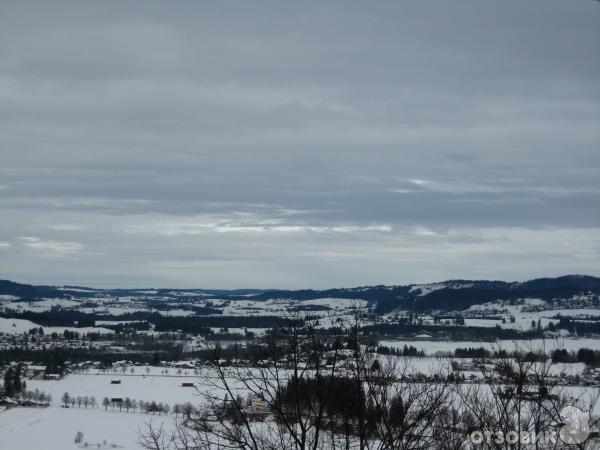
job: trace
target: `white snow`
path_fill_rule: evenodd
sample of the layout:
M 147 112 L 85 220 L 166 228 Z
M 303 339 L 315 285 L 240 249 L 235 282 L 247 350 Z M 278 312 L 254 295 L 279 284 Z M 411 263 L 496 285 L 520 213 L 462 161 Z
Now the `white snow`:
M 45 409 L 25 408 L 15 408 L 0 412 L 0 448 L 10 450 L 75 450 L 80 448 L 73 440 L 77 430 L 84 434 L 83 441 L 89 443 L 91 449 L 106 439 L 108 449 L 112 444 L 125 450 L 141 449 L 137 441 L 138 430 L 143 429 L 146 423 L 151 422 L 156 425 L 164 424 L 166 430 L 173 426 L 173 415 L 155 415 L 115 409 L 110 406 L 107 411 L 101 406 L 94 408 L 60 408 L 60 399 L 65 391 L 72 396 L 95 396 L 99 403 L 103 397 L 129 397 L 136 400 L 153 401 L 167 403 L 171 406 L 176 402 L 181 403 L 189 401 L 195 403 L 200 401 L 193 388 L 182 387 L 181 382 L 193 382 L 202 390 L 210 388 L 201 384 L 202 378 L 211 375 L 207 370 L 201 371 L 201 376 L 174 376 L 177 369 L 169 368 L 169 375 L 165 376 L 163 367 L 149 367 L 150 376 L 145 376 L 147 368 L 136 366 L 132 376 L 127 368 L 126 374 L 97 374 L 94 370 L 88 375 L 71 374 L 59 381 L 27 380 L 29 389 L 39 389 L 51 394 L 53 398 L 51 406 Z M 409 365 L 415 370 L 425 373 L 448 363 L 444 358 L 408 358 Z M 567 391 L 577 399 L 588 393 L 593 393 L 594 388 L 568 387 Z M 564 370 L 576 374 L 584 368 L 581 364 L 556 365 L 556 373 Z M 114 385 L 109 382 L 113 379 L 120 379 L 122 384 Z
M 96 371 L 91 371 L 89 375 L 71 374 L 59 381 L 41 380 L 27 380 L 28 390 L 40 389 L 52 395 L 54 404 L 58 405 L 64 392 L 68 392 L 72 396 L 95 396 L 99 403 L 103 397 L 129 397 L 136 400 L 153 401 L 167 403 L 171 406 L 175 403 L 194 402 L 198 400 L 195 389 L 182 387 L 180 383 L 187 382 L 198 384 L 199 377 L 194 375 L 192 369 L 182 370 L 182 374 L 187 372 L 188 376 L 177 376 L 177 368 L 168 368 L 169 375 L 160 375 L 160 371 L 165 368 L 152 368 L 150 373 L 156 374 L 147 376 L 144 367 L 134 367 L 135 375 L 130 375 L 129 367 L 125 373 L 95 375 Z M 113 379 L 120 379 L 122 384 L 110 384 Z
M 145 414 L 107 411 L 103 408 L 89 409 L 81 408 L 67 409 L 53 406 L 48 408 L 14 408 L 0 413 L 0 447 L 4 450 L 75 450 L 81 448 L 74 441 L 75 434 L 79 431 L 83 432 L 83 441 L 89 443 L 91 448 L 97 448 L 96 444 L 101 443 L 106 439 L 108 446 L 103 449 L 107 449 L 112 444 L 123 450 L 129 450 L 142 448 L 137 442 L 137 430 L 144 427 L 145 422 L 151 422 L 159 425 L 163 421 L 167 427 L 172 424 L 172 418 L 165 416 L 154 416 Z

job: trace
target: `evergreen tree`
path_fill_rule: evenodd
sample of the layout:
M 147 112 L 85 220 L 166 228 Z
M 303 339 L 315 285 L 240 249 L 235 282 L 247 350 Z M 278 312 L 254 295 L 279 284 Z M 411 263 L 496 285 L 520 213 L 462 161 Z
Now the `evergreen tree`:
M 14 394 L 14 369 L 11 367 L 9 367 L 4 376 L 4 383 L 5 395 L 8 397 L 12 397 Z
M 13 385 L 14 394 L 18 394 L 22 392 L 24 389 L 24 382 L 22 383 L 21 379 L 21 375 L 22 365 L 19 365 L 15 370 L 14 372 Z

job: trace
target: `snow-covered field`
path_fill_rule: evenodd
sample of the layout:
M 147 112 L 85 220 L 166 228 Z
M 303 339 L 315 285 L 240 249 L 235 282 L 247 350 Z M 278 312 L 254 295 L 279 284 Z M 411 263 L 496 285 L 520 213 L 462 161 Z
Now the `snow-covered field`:
M 67 392 L 72 396 L 95 396 L 99 403 L 103 397 L 113 398 L 118 397 L 123 398 L 128 397 L 135 400 L 152 401 L 167 403 L 171 406 L 175 403 L 195 402 L 199 400 L 194 388 L 182 387 L 181 383 L 188 382 L 198 384 L 199 377 L 193 375 L 192 371 L 188 370 L 188 376 L 176 376 L 176 369 L 170 368 L 167 376 L 160 375 L 161 368 L 153 368 L 156 375 L 144 376 L 145 372 L 137 367 L 137 375 L 123 374 L 102 375 L 88 374 L 90 375 L 71 374 L 59 381 L 41 380 L 27 380 L 28 390 L 40 389 L 53 396 L 53 404 L 58 405 L 63 394 Z M 121 380 L 121 384 L 111 384 L 111 380 Z
M 198 385 L 199 377 L 194 376 L 192 370 L 187 370 L 189 376 L 176 376 L 176 369 L 169 369 L 169 375 L 160 374 L 166 369 L 159 367 L 152 367 L 147 377 L 145 367 L 135 367 L 135 375 L 114 374 L 88 375 L 72 374 L 59 381 L 41 380 L 27 380 L 29 390 L 39 389 L 52 395 L 52 402 L 50 408 L 14 408 L 0 413 L 0 450 L 64 450 L 81 448 L 73 441 L 77 431 L 83 432 L 84 438 L 93 447 L 106 440 L 109 448 L 113 444 L 125 450 L 142 448 L 137 443 L 137 430 L 150 421 L 159 424 L 164 421 L 166 427 L 173 424 L 173 415 L 154 415 L 137 412 L 113 411 L 110 405 L 107 412 L 101 405 L 94 408 L 62 408 L 60 404 L 62 395 L 67 392 L 72 396 L 94 396 L 99 404 L 103 397 L 113 398 L 117 397 L 166 403 L 172 407 L 174 403 L 198 403 L 199 399 L 195 389 L 181 386 L 182 382 L 192 382 Z M 112 379 L 120 379 L 122 384 L 111 384 Z
M 128 368 L 126 374 L 96 374 L 95 370 L 87 374 L 71 374 L 59 381 L 45 380 L 27 380 L 28 391 L 38 389 L 52 395 L 51 407 L 45 408 L 15 408 L 0 412 L 0 450 L 63 450 L 83 448 L 74 443 L 74 437 L 77 431 L 83 432 L 84 438 L 94 448 L 106 439 L 108 449 L 112 443 L 125 450 L 142 448 L 137 443 L 137 431 L 148 422 L 158 423 L 164 422 L 166 427 L 172 426 L 174 418 L 173 414 L 165 415 L 155 415 L 138 412 L 114 411 L 110 405 L 106 411 L 101 405 L 94 408 L 61 408 L 61 398 L 66 391 L 71 397 L 82 396 L 94 396 L 97 402 L 101 404 L 103 398 L 128 397 L 134 400 L 152 401 L 168 404 L 172 407 L 176 403 L 189 403 L 197 404 L 201 402 L 198 392 L 194 387 L 182 387 L 182 383 L 191 382 L 201 390 L 211 389 L 207 380 L 209 373 L 202 370 L 197 377 L 190 369 L 182 370 L 182 376 L 177 376 L 177 369 L 169 368 L 169 374 L 165 375 L 163 367 L 139 367 L 135 367 L 133 376 Z M 120 379 L 122 384 L 111 384 L 111 380 Z
M 99 443 L 103 449 L 110 448 L 113 443 L 119 449 L 127 450 L 143 448 L 137 443 L 137 431 L 149 421 L 159 426 L 162 421 L 168 427 L 172 422 L 171 417 L 146 415 L 148 414 L 104 411 L 104 409 L 68 409 L 52 406 L 48 408 L 14 408 L 0 413 L 0 449 L 5 450 L 66 450 L 84 448 L 74 442 L 75 434 L 80 430 L 83 434 L 83 443 L 88 442 L 91 448 L 96 448 Z M 101 445 L 106 440 L 106 446 Z
M 49 311 L 53 306 L 89 314 L 103 314 L 116 316 L 138 312 L 157 313 L 166 316 L 177 316 L 182 317 L 195 315 L 194 311 L 180 306 L 187 304 L 188 300 L 175 301 L 171 298 L 161 297 L 150 299 L 142 296 L 131 296 L 80 298 L 67 299 L 55 298 L 32 301 L 18 301 L 14 296 L 4 296 L 0 300 L 0 310 L 8 309 L 19 312 L 29 311 L 38 313 Z M 264 315 L 284 316 L 300 308 L 322 306 L 324 310 L 312 311 L 317 315 L 328 315 L 326 308 L 338 314 L 355 307 L 366 307 L 368 302 L 359 299 L 327 298 L 321 298 L 309 300 L 294 300 L 283 298 L 276 298 L 265 300 L 242 299 L 228 300 L 213 298 L 208 299 L 199 296 L 190 301 L 192 305 L 198 307 L 211 307 L 222 308 L 222 314 L 215 314 L 227 316 Z M 171 308 L 167 310 L 153 308 L 153 301 L 167 302 Z M 139 291 L 138 293 L 156 294 L 156 291 Z
M 356 307 L 364 307 L 368 304 L 365 300 L 355 299 L 329 298 L 318 298 L 320 299 L 304 300 L 276 299 L 271 299 L 262 301 L 250 300 L 237 300 L 225 301 L 213 300 L 214 306 L 223 306 L 223 315 L 235 316 L 246 315 L 276 315 L 283 316 L 298 308 L 314 306 L 322 306 L 336 312 L 344 311 Z M 317 315 L 326 315 L 328 311 L 312 311 Z
M 201 399 L 194 388 L 182 387 L 182 382 L 192 382 L 202 390 L 211 389 L 206 380 L 211 373 L 202 369 L 197 377 L 191 369 L 182 370 L 182 376 L 177 376 L 177 369 L 169 368 L 169 373 L 165 374 L 165 367 L 143 367 L 137 366 L 132 375 L 128 367 L 125 374 L 98 374 L 95 370 L 85 374 L 71 374 L 59 381 L 27 380 L 29 390 L 39 389 L 51 394 L 53 398 L 50 408 L 15 408 L 0 412 L 0 450 L 73 450 L 84 447 L 74 443 L 75 434 L 80 431 L 84 434 L 83 442 L 88 442 L 90 448 L 117 448 L 128 450 L 137 450 L 141 448 L 137 441 L 138 431 L 144 428 L 146 423 L 151 422 L 156 425 L 163 423 L 167 429 L 173 426 L 174 415 L 155 415 L 137 412 L 115 411 L 109 405 L 108 410 L 101 406 L 94 408 L 61 408 L 61 396 L 67 391 L 71 396 L 94 396 L 99 403 L 103 397 L 129 397 L 135 400 L 153 401 L 170 404 L 187 402 L 200 403 Z M 411 369 L 425 373 L 443 366 L 449 362 L 443 358 L 408 358 Z M 567 387 L 568 394 L 577 399 L 589 394 L 595 388 Z M 580 371 L 582 364 L 557 366 L 557 370 Z M 122 384 L 110 384 L 113 379 L 120 379 Z M 599 413 L 598 404 L 595 413 Z
M 584 319 L 589 316 L 596 316 L 600 314 L 599 309 L 587 308 L 574 308 L 570 309 L 560 308 L 552 308 L 543 301 L 539 299 L 529 298 L 522 300 L 522 303 L 513 305 L 505 301 L 498 301 L 474 305 L 465 311 L 465 325 L 470 326 L 474 326 L 493 327 L 497 325 L 503 328 L 508 328 L 520 330 L 527 330 L 532 328 L 532 321 L 537 325 L 539 320 L 541 327 L 546 327 L 551 323 L 557 324 L 559 321 L 556 317 L 563 316 Z M 507 322 L 503 324 L 501 320 L 493 320 L 474 318 L 468 318 L 469 314 L 480 313 L 483 315 L 504 317 Z M 510 316 L 514 317 L 514 323 L 509 320 Z

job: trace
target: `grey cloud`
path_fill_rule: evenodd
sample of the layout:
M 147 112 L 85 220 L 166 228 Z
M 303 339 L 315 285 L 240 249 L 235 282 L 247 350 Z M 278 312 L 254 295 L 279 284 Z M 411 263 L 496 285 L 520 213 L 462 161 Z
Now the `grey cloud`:
M 79 243 L 75 242 L 47 240 L 36 237 L 27 236 L 18 238 L 23 242 L 24 247 L 46 254 L 57 256 L 66 255 L 79 252 L 84 247 Z
M 382 2 L 368 7 L 360 2 L 296 3 L 265 2 L 219 4 L 146 2 L 142 9 L 137 2 L 0 4 L 0 211 L 0 275 L 31 281 L 143 285 L 158 279 L 166 285 L 226 287 L 254 286 L 301 287 L 432 280 L 453 277 L 517 278 L 575 271 L 598 274 L 600 219 L 600 59 L 600 7 L 597 2 L 552 0 L 472 2 Z M 40 253 L 62 255 L 50 269 Z M 575 247 L 557 246 L 557 236 Z M 520 251 L 526 235 L 528 255 Z

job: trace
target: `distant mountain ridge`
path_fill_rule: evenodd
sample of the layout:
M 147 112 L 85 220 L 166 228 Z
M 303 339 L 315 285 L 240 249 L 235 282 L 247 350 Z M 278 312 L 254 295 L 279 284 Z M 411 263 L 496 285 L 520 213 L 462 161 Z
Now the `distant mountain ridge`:
M 293 299 L 301 301 L 324 298 L 362 299 L 370 303 L 378 313 L 385 313 L 398 308 L 421 310 L 463 310 L 473 305 L 498 300 L 508 300 L 522 298 L 537 298 L 548 301 L 554 299 L 567 299 L 584 294 L 600 295 L 600 278 L 586 275 L 568 275 L 554 278 L 539 278 L 521 282 L 509 282 L 494 280 L 450 280 L 434 283 L 387 286 L 382 285 L 320 290 L 307 289 L 301 290 L 269 290 L 247 289 L 224 290 L 185 289 L 95 289 L 78 286 L 38 286 L 17 283 L 6 280 L 0 280 L 0 295 L 11 295 L 23 299 L 32 299 L 48 297 L 63 298 L 76 297 L 92 297 L 99 294 L 119 296 L 133 295 L 137 296 L 218 298 L 228 300 L 238 300 L 242 299 L 265 300 L 277 298 Z

